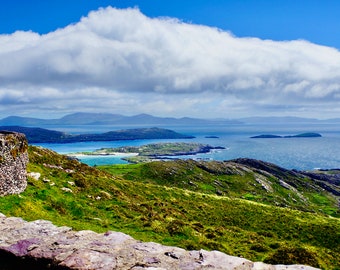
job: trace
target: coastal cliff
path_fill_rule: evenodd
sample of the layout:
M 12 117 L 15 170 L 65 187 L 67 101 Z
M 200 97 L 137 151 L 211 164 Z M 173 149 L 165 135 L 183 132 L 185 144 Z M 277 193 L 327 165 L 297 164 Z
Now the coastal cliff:
M 23 192 L 25 189 L 27 184 L 26 179 L 26 166 L 28 162 L 28 156 L 27 149 L 28 147 L 26 138 L 24 134 L 4 131 L 0 131 L 0 196 L 11 194 L 17 194 Z

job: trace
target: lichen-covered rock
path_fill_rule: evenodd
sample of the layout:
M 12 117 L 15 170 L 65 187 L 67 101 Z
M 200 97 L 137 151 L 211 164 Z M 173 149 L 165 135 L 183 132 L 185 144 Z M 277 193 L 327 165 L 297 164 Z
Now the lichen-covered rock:
M 19 218 L 6 217 L 0 213 L 0 269 L 12 270 L 17 269 L 59 269 L 100 270 L 127 269 L 134 270 L 151 269 L 156 270 L 167 269 L 175 270 L 179 269 L 192 270 L 206 269 L 225 270 L 229 269 L 246 270 L 316 270 L 312 267 L 299 265 L 271 265 L 260 262 L 253 262 L 242 258 L 230 256 L 218 251 L 189 251 L 176 247 L 166 246 L 155 243 L 138 241 L 127 235 L 119 232 L 109 232 L 101 234 L 90 231 L 74 231 L 67 227 L 58 227 L 47 221 L 40 220 L 31 222 L 27 222 Z
M 0 196 L 11 194 L 16 194 L 20 193 L 24 191 L 27 185 L 26 166 L 28 162 L 28 152 L 27 154 L 28 144 L 25 135 L 20 133 L 10 132 L 4 131 L 0 131 Z

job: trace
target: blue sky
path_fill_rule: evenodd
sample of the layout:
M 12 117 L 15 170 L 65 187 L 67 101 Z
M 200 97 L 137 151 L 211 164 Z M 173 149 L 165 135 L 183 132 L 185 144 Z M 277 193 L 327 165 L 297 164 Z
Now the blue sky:
M 278 0 L 274 1 L 268 0 L 210 0 L 182 1 L 178 0 L 166 1 L 144 0 L 145 1 L 117 0 L 29 0 L 12 0 L 1 3 L 0 16 L 1 20 L 0 33 L 11 33 L 17 30 L 30 30 L 40 33 L 46 33 L 79 21 L 82 16 L 86 16 L 89 11 L 110 5 L 118 8 L 137 7 L 146 15 L 152 17 L 166 16 L 178 18 L 183 21 L 217 27 L 229 31 L 240 37 L 251 36 L 263 39 L 284 40 L 305 39 L 315 43 L 340 48 L 340 0 Z
M 178 1 L 68 0 L 12 0 L 1 3 L 0 16 L 0 117 L 11 115 L 55 117 L 78 111 L 122 113 L 128 115 L 147 113 L 162 116 L 224 117 L 231 118 L 258 115 L 294 116 L 324 118 L 340 117 L 340 81 L 340 1 L 333 0 L 285 1 L 254 0 L 232 1 Z

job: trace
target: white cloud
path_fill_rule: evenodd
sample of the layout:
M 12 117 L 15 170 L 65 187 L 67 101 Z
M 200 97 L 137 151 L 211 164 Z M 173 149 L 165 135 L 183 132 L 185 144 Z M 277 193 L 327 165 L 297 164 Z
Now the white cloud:
M 111 7 L 92 12 L 78 23 L 42 36 L 32 32 L 16 32 L 10 35 L 0 35 L 0 104 L 5 112 L 6 106 L 22 104 L 33 107 L 44 102 L 44 108 L 48 107 L 68 111 L 75 109 L 102 110 L 113 111 L 117 109 L 128 112 L 146 112 L 158 114 L 165 111 L 179 114 L 198 115 L 202 106 L 211 106 L 209 117 L 223 113 L 215 108 L 226 109 L 225 104 L 228 104 L 228 111 L 250 108 L 255 111 L 257 103 L 260 110 L 264 104 L 280 107 L 284 104 L 294 105 L 298 108 L 309 106 L 324 108 L 324 104 L 335 105 L 340 99 L 340 52 L 333 48 L 318 45 L 302 40 L 280 42 L 253 38 L 237 38 L 230 33 L 206 26 L 187 24 L 171 18 L 160 18 L 152 19 L 145 16 L 137 9 L 119 10 Z

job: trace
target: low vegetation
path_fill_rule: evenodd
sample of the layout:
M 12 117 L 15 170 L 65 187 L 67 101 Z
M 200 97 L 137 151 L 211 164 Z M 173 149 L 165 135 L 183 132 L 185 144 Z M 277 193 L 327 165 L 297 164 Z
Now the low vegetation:
M 302 211 L 330 215 L 336 217 L 340 217 L 340 213 L 338 205 L 338 197 L 324 190 L 324 186 L 320 187 L 315 181 L 302 174 L 283 169 L 272 164 L 269 164 L 261 170 L 255 168 L 256 164 L 260 164 L 260 161 L 252 161 L 255 163 L 250 165 L 242 164 L 242 159 L 227 162 L 183 160 L 144 163 L 139 165 L 118 165 L 100 166 L 100 168 L 112 174 L 134 182 L 146 183 L 178 188 L 191 191 L 214 195 L 225 196 L 229 198 L 239 198 L 274 206 L 285 207 Z
M 188 249 L 196 249 L 219 250 L 231 255 L 240 256 L 256 261 L 263 261 L 275 264 L 305 264 L 326 269 L 339 269 L 340 241 L 340 223 L 334 197 L 324 192 L 314 192 L 318 187 L 308 182 L 307 177 L 297 179 L 293 190 L 288 188 L 293 185 L 293 178 L 279 179 L 272 173 L 261 173 L 235 161 L 230 166 L 226 163 L 183 161 L 110 166 L 94 168 L 46 149 L 29 146 L 30 162 L 28 168 L 30 174 L 26 191 L 19 195 L 13 195 L 0 198 L 0 212 L 7 215 L 20 216 L 27 220 L 47 219 L 58 225 L 67 225 L 79 230 L 86 229 L 102 232 L 109 230 L 121 231 L 143 241 L 153 241 L 168 245 L 174 245 Z M 297 183 L 307 183 L 304 188 Z M 294 189 L 301 195 L 293 195 Z M 280 180 L 289 185 L 284 187 Z

